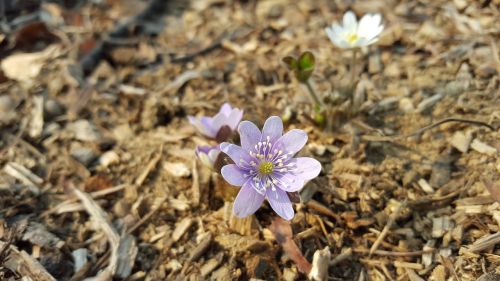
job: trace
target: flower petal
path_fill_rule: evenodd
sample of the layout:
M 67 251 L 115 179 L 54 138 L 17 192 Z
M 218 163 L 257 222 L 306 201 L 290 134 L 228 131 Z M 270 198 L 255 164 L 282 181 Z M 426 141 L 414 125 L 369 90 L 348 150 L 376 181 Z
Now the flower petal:
M 212 128 L 212 118 L 203 116 L 204 117 L 198 118 L 197 118 L 193 116 L 188 116 L 188 119 L 191 124 L 202 134 L 210 138 L 214 138 L 216 134 L 216 133 Z
M 271 143 L 274 143 L 277 139 L 281 137 L 283 132 L 283 124 L 281 118 L 277 116 L 270 116 L 265 122 L 264 127 L 263 125 L 262 136 L 263 140 L 265 140 L 269 135 Z
M 357 29 L 357 24 L 356 15 L 351 11 L 349 11 L 345 13 L 343 17 L 343 27 L 346 32 L 351 33 L 355 33 Z
M 228 103 L 224 103 L 221 107 L 219 111 L 219 113 L 221 113 L 226 116 L 229 116 L 230 112 L 231 114 L 232 109 L 231 105 Z
M 236 129 L 241 120 L 243 116 L 243 110 L 241 110 L 234 108 L 230 113 L 226 123 L 233 131 Z
M 306 132 L 302 130 L 297 129 L 293 129 L 288 132 L 278 139 L 273 149 L 282 150 L 286 153 L 291 153 L 289 154 L 293 155 L 301 150 L 306 143 L 308 138 Z
M 228 155 L 235 163 L 238 167 L 242 167 L 242 164 L 241 159 L 246 162 L 248 163 L 252 161 L 252 157 L 248 154 L 248 152 L 244 150 L 239 146 L 225 142 L 220 145 L 220 147 L 221 151 Z
M 219 131 L 222 126 L 227 124 L 228 122 L 228 116 L 227 116 L 223 113 L 219 112 L 213 117 L 212 126 L 213 130 L 217 132 Z
M 360 22 L 358 28 L 358 32 L 357 32 L 359 36 L 365 38 L 368 43 L 368 44 L 372 43 L 376 41 L 376 37 L 379 36 L 383 29 L 383 25 L 381 25 L 381 15 L 379 14 L 368 14 L 364 16 L 363 17 Z
M 299 191 L 303 188 L 305 183 L 304 179 L 299 176 L 289 173 L 285 173 L 283 174 L 279 174 L 274 177 L 277 181 L 277 186 L 284 191 L 289 192 L 294 192 Z
M 294 216 L 294 211 L 292 205 L 288 196 L 286 192 L 278 188 L 274 191 L 269 187 L 266 192 L 266 197 L 270 204 L 273 210 L 281 217 L 286 220 L 291 220 Z
M 242 186 L 247 180 L 248 179 L 244 177 L 244 171 L 240 169 L 237 165 L 233 164 L 228 164 L 230 165 L 226 165 L 221 169 L 221 173 L 223 177 L 226 181 L 232 185 L 237 186 Z
M 259 129 L 258 129 L 256 125 L 249 121 L 242 121 L 239 126 L 238 129 L 240 136 L 241 147 L 245 150 L 249 151 L 253 149 L 254 145 L 256 145 L 261 139 L 261 133 Z
M 254 213 L 261 205 L 265 197 L 262 195 L 256 192 L 252 186 L 253 182 L 250 178 L 248 181 L 244 183 L 235 199 L 233 206 L 233 213 L 237 216 L 241 218 L 246 217 Z
M 321 171 L 321 166 L 320 162 L 315 159 L 307 157 L 301 157 L 291 160 L 295 163 L 296 167 L 294 174 L 295 175 L 301 178 L 306 181 L 314 178 L 318 176 Z

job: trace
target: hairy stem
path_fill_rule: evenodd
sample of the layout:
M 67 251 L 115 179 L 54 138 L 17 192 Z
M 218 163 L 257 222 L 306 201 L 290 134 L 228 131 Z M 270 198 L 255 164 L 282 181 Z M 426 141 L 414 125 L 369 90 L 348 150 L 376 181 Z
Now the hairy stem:
M 354 89 L 355 79 L 355 68 L 357 60 L 357 50 L 356 48 L 352 50 L 352 56 L 350 68 L 351 76 L 351 84 L 353 89 Z
M 314 89 L 311 84 L 309 79 L 303 84 L 305 84 L 312 98 L 316 104 L 322 106 L 323 104 L 318 97 Z

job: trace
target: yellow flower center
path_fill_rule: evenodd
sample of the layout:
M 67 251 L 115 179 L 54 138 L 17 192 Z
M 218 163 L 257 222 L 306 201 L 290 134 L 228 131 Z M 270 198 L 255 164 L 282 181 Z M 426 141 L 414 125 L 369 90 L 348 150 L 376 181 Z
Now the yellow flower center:
M 353 44 L 359 39 L 359 37 L 356 33 L 352 33 L 348 35 L 347 34 L 346 40 L 348 43 L 352 45 Z
M 274 168 L 274 166 L 272 162 L 270 162 L 264 161 L 266 162 L 261 162 L 259 165 L 258 170 L 261 175 L 267 175 L 272 173 Z

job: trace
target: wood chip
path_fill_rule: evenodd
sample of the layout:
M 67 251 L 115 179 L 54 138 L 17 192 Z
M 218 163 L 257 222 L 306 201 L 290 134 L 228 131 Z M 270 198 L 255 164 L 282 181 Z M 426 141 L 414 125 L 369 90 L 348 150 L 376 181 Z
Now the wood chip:
M 419 186 L 421 187 L 423 191 L 429 194 L 431 194 L 435 192 L 434 190 L 426 180 L 422 178 L 418 182 Z
M 213 237 L 211 233 L 209 231 L 203 238 L 194 249 L 192 249 L 189 255 L 189 261 L 195 261 L 201 257 L 204 254 L 211 244 Z
M 205 277 L 207 276 L 213 271 L 221 264 L 223 257 L 223 253 L 221 253 L 216 256 L 216 257 L 210 259 L 204 264 L 203 265 L 200 270 L 202 276 Z
M 173 241 L 176 242 L 180 239 L 193 223 L 193 219 L 189 217 L 187 217 L 177 224 L 172 236 Z
M 15 246 L 9 245 L 2 241 L 0 241 L 0 250 L 7 246 L 9 249 L 9 259 L 3 262 L 3 267 L 9 268 L 12 272 L 19 272 L 23 276 L 31 278 L 30 280 L 45 281 L 57 281 L 50 273 L 48 273 L 45 269 L 40 263 L 24 251 L 19 251 Z
M 455 132 L 450 141 L 451 145 L 461 152 L 465 153 L 468 151 L 470 144 L 472 140 L 472 135 L 470 132 L 464 133 L 460 131 L 456 131 L 458 132 Z
M 493 156 L 497 154 L 497 149 L 487 144 L 482 142 L 477 139 L 474 139 L 471 145 L 471 148 L 477 151 L 477 152 L 491 156 Z
M 330 257 L 331 255 L 329 247 L 327 246 L 322 250 L 318 250 L 314 253 L 313 258 L 312 267 L 310 272 L 308 276 L 310 280 L 321 281 L 326 281 L 328 278 L 328 269 L 330 261 Z

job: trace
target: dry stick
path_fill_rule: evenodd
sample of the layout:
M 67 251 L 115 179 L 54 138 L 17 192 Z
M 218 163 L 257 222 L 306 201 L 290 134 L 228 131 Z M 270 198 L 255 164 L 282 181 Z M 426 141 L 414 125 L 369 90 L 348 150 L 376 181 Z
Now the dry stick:
M 90 196 L 94 199 L 95 199 L 114 193 L 122 190 L 128 186 L 127 184 L 121 184 L 116 186 L 97 191 L 90 193 Z M 60 203 L 54 207 L 48 210 L 41 214 L 41 217 L 45 217 L 50 214 L 57 212 L 58 209 L 65 205 L 77 202 L 78 201 L 77 197 L 72 199 L 68 199 Z
M 362 136 L 363 139 L 369 141 L 389 141 L 406 138 L 421 134 L 425 131 L 433 128 L 445 123 L 452 122 L 458 122 L 467 123 L 479 126 L 483 126 L 488 128 L 493 131 L 497 130 L 492 126 L 485 122 L 474 120 L 458 118 L 450 117 L 449 118 L 445 118 L 438 121 L 434 123 L 419 129 L 409 134 L 402 135 L 384 136 L 372 136 L 368 135 L 366 136 Z
M 147 221 L 160 209 L 162 204 L 166 201 L 167 197 L 164 197 L 156 206 L 145 215 L 135 224 L 129 229 L 127 230 L 127 234 L 131 234 L 138 228 Z
M 34 280 L 41 281 L 57 281 L 39 262 L 26 252 L 22 250 L 18 250 L 15 246 L 11 245 L 7 242 L 0 241 L 0 248 L 8 247 L 9 249 L 8 261 L 3 266 L 8 268 L 14 272 L 18 272 L 22 276 L 30 277 Z
M 139 176 L 135 181 L 136 188 L 137 187 L 141 186 L 153 169 L 161 159 L 163 152 L 163 143 L 160 147 L 159 152 L 153 159 L 151 159 L 146 168 Z M 167 198 L 165 197 L 156 207 L 147 214 L 138 222 L 127 231 L 127 234 L 131 234 L 133 232 L 145 222 L 152 217 L 152 215 L 158 211 Z M 106 252 L 95 264 L 94 268 L 101 268 L 106 262 L 110 256 L 109 252 Z
M 397 217 L 400 211 L 403 207 L 404 206 L 406 206 L 406 199 L 404 202 L 400 204 L 396 210 L 391 214 L 388 221 L 386 225 L 370 249 L 369 254 L 370 257 L 377 249 L 389 231 Z
M 407 257 L 420 256 L 423 254 L 427 254 L 435 252 L 435 250 L 427 250 L 404 252 L 387 251 L 383 250 L 376 250 L 372 253 L 375 255 L 385 256 L 402 257 Z M 354 249 L 353 251 L 356 253 L 369 254 L 371 250 L 365 249 Z
M 106 214 L 101 208 L 88 194 L 81 191 L 73 187 L 72 190 L 76 196 L 80 199 L 87 212 L 95 221 L 106 235 L 110 244 L 111 248 L 111 258 L 109 263 L 105 271 L 102 272 L 98 275 L 107 274 L 114 275 L 117 269 L 118 263 L 118 256 L 120 241 L 120 237 L 116 231 L 109 222 L 106 218 Z

